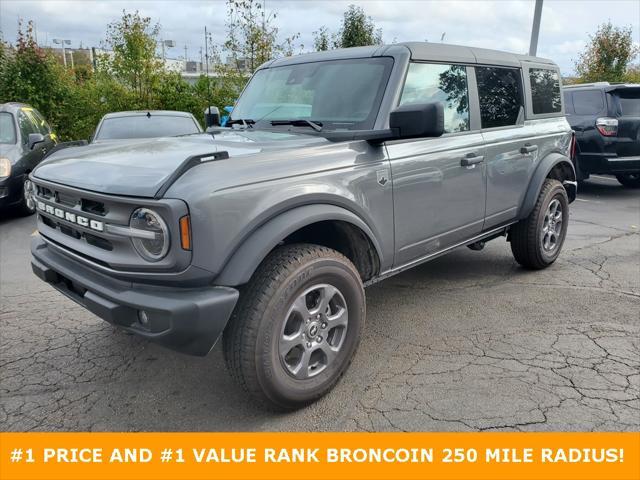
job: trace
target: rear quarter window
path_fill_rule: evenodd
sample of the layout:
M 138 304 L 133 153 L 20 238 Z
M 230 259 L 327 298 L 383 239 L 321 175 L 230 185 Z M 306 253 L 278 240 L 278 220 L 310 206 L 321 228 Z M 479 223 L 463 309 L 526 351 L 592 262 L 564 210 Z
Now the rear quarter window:
M 573 104 L 576 115 L 596 115 L 602 112 L 604 108 L 604 99 L 602 91 L 598 90 L 585 90 L 581 91 L 576 91 L 572 92 L 573 100 Z
M 559 76 L 557 71 L 548 69 L 534 68 L 529 69 L 529 78 L 531 87 L 532 103 L 532 109 L 534 114 L 548 114 L 561 112 L 562 107 Z
M 616 96 L 619 104 L 619 108 L 621 116 L 630 117 L 640 117 L 640 89 L 635 90 L 626 92 L 624 91 L 616 92 L 612 95 Z

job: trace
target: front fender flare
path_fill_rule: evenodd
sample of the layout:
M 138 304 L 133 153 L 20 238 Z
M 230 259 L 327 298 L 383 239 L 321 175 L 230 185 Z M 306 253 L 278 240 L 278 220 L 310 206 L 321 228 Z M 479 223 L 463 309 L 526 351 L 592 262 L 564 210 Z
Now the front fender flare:
M 314 204 L 297 207 L 279 214 L 269 220 L 256 229 L 234 252 L 214 281 L 217 285 L 234 286 L 241 285 L 249 281 L 254 272 L 270 251 L 289 235 L 306 226 L 323 221 L 342 221 L 353 224 L 365 233 L 375 248 L 379 258 L 382 258 L 380 246 L 369 226 L 358 216 L 345 208 L 329 204 Z
M 543 184 L 548 175 L 556 166 L 560 165 L 570 170 L 571 178 L 564 180 L 563 184 L 568 194 L 571 202 L 575 197 L 577 188 L 575 168 L 573 164 L 569 158 L 559 153 L 555 152 L 546 156 L 538 165 L 531 179 L 519 211 L 518 219 L 524 219 L 530 214 L 534 207 Z

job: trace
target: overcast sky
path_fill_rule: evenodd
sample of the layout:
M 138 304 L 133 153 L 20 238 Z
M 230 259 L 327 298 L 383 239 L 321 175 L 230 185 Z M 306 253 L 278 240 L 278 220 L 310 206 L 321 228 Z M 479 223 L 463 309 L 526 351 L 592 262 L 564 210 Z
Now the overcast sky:
M 384 42 L 419 40 L 439 41 L 444 33 L 446 43 L 476 46 L 525 53 L 528 49 L 534 6 L 534 0 L 419 0 L 415 1 L 393 0 L 322 0 L 266 0 L 266 8 L 277 12 L 277 24 L 283 37 L 300 32 L 300 41 L 308 51 L 313 46 L 313 31 L 324 25 L 332 31 L 338 30 L 344 10 L 352 3 L 362 6 L 382 30 Z M 226 10 L 224 1 L 174 0 L 153 1 L 145 0 L 114 1 L 0 0 L 0 27 L 5 40 L 15 41 L 18 18 L 35 20 L 39 44 L 51 43 L 52 38 L 70 39 L 73 46 L 99 46 L 108 23 L 118 18 L 122 9 L 137 10 L 162 25 L 162 38 L 174 40 L 177 46 L 167 56 L 183 58 L 185 44 L 189 59 L 198 59 L 205 25 L 211 30 L 217 43 L 224 42 Z M 632 26 L 635 43 L 640 43 L 640 0 L 544 0 L 538 55 L 553 59 L 559 64 L 564 74 L 573 74 L 573 62 L 598 24 L 608 20 L 619 26 Z

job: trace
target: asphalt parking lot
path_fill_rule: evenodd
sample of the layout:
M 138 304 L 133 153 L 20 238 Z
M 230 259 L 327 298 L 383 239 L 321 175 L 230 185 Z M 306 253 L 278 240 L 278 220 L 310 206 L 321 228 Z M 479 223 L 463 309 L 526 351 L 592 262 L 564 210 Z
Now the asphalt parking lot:
M 367 323 L 361 346 L 350 369 L 332 393 L 309 408 L 290 414 L 272 414 L 254 407 L 226 374 L 219 345 L 205 359 L 183 356 L 122 333 L 54 291 L 31 274 L 29 244 L 35 218 L 0 219 L 0 430 L 216 431 L 307 430 L 435 430 L 578 430 L 619 431 L 640 429 L 640 192 L 622 188 L 615 180 L 599 176 L 583 188 L 572 208 L 568 238 L 558 262 L 543 272 L 527 272 L 516 266 L 507 243 L 497 239 L 479 253 L 465 248 L 367 289 Z

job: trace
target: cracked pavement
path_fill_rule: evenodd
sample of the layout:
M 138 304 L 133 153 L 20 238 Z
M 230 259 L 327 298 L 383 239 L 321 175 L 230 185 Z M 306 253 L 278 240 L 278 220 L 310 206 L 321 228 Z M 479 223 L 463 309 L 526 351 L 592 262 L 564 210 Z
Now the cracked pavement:
M 169 431 L 353 430 L 376 431 L 456 431 L 465 430 L 636 431 L 640 429 L 640 192 L 621 188 L 613 178 L 595 178 L 585 186 L 572 206 L 570 229 L 563 253 L 552 267 L 535 273 L 523 270 L 513 261 L 508 244 L 498 238 L 480 252 L 462 249 L 366 289 L 368 317 L 359 351 L 344 378 L 328 396 L 304 410 L 288 414 L 272 414 L 256 408 L 226 374 L 219 345 L 204 359 L 177 354 L 118 331 L 41 282 L 30 271 L 28 238 L 34 229 L 34 218 L 0 219 L 0 430 Z

